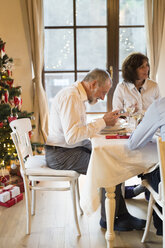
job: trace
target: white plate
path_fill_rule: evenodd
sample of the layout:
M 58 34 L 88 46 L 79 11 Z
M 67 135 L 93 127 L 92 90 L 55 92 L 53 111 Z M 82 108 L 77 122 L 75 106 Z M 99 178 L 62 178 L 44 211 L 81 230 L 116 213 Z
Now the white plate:
M 104 134 L 117 133 L 123 130 L 125 130 L 124 126 L 123 128 L 113 129 L 104 129 L 100 131 L 100 134 Z
M 115 125 L 113 126 L 107 126 L 99 132 L 102 134 L 113 133 L 123 130 L 127 127 L 128 123 L 123 119 L 119 119 Z
M 114 131 L 115 130 L 116 131 L 124 129 L 124 126 L 123 128 L 120 124 L 120 126 L 116 125 L 112 127 L 111 126 L 107 126 L 102 130 L 109 131 Z
M 107 126 L 102 130 L 117 130 L 115 131 L 121 130 L 125 128 L 127 128 L 125 127 L 129 124 L 123 119 L 119 119 L 115 125 L 113 126 Z

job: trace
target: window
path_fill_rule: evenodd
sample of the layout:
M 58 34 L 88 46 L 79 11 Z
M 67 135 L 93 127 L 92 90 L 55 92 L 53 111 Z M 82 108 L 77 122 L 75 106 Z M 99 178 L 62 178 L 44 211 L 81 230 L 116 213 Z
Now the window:
M 144 0 L 138 0 L 134 1 L 128 0 L 120 0 L 120 6 L 119 27 L 119 69 L 121 69 L 122 63 L 125 57 L 126 57 L 132 52 L 137 51 L 146 54 L 146 43 L 145 39 L 144 18 Z M 120 75 L 120 81 L 122 80 L 121 76 L 121 72 Z
M 45 59 L 44 72 L 44 78 L 46 91 L 49 101 L 49 107 L 53 98 L 58 91 L 64 87 L 70 85 L 75 81 L 79 80 L 81 81 L 88 71 L 96 67 L 109 70 L 110 66 L 113 68 L 113 87 L 104 101 L 100 101 L 96 104 L 92 106 L 87 103 L 87 111 L 96 113 L 97 112 L 101 113 L 111 110 L 111 102 L 114 89 L 120 78 L 121 81 L 121 65 L 123 60 L 130 52 L 137 51 L 145 53 L 144 9 L 144 0 L 89 0 L 91 1 L 85 0 L 44 0 L 44 15 L 45 37 L 45 46 L 44 55 Z

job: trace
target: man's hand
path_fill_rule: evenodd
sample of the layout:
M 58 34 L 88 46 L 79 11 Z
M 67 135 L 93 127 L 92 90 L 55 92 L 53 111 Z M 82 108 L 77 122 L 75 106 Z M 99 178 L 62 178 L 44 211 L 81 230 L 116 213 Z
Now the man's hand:
M 119 110 L 117 110 L 115 111 L 106 113 L 103 117 L 104 120 L 106 124 L 106 126 L 114 126 L 115 125 L 117 121 L 120 116 L 121 115 Z

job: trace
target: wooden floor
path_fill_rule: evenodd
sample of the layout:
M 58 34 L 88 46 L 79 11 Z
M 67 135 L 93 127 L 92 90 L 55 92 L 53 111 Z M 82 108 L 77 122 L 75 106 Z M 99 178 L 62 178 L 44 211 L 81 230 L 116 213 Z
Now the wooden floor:
M 85 215 L 79 217 L 81 233 L 81 237 L 77 237 L 72 212 L 72 208 L 70 196 L 70 192 L 37 192 L 37 198 L 36 215 L 32 217 L 32 230 L 31 235 L 26 235 L 26 222 L 25 199 L 10 208 L 5 208 L 0 206 L 0 248 L 26 248 L 24 247 L 33 248 L 105 248 L 106 244 L 104 236 L 105 232 L 99 227 L 100 213 L 100 208 L 92 215 L 90 217 Z M 142 231 L 120 232 L 115 232 L 115 236 L 114 248 L 162 248 L 162 238 L 155 235 L 155 228 L 152 226 L 149 238 L 151 240 L 143 245 L 140 241 L 143 233 Z M 147 203 L 144 199 L 143 193 L 136 198 L 127 201 L 127 205 L 131 214 L 141 218 L 146 218 Z M 84 181 L 84 175 L 80 178 L 81 186 L 82 188 Z

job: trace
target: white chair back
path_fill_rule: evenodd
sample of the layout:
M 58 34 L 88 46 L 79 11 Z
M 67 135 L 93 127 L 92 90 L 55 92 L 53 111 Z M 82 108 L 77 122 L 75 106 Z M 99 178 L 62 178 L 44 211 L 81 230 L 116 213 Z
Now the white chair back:
M 15 141 L 16 138 L 18 142 L 14 142 L 17 150 L 18 148 L 20 151 L 21 152 L 17 155 L 19 156 L 20 154 L 22 157 L 22 159 L 26 159 L 29 156 L 33 156 L 30 139 L 29 136 L 29 132 L 33 131 L 32 130 L 31 122 L 29 118 L 22 118 L 24 119 L 15 120 L 10 123 L 10 126 L 13 132 L 12 137 Z
M 78 234 L 81 235 L 80 231 L 77 214 L 77 209 L 76 198 L 81 214 L 83 213 L 80 205 L 80 201 L 78 181 L 79 175 L 76 171 L 70 170 L 57 170 L 49 168 L 46 163 L 45 156 L 43 155 L 37 155 L 33 156 L 30 139 L 29 137 L 29 133 L 32 129 L 31 122 L 29 118 L 25 118 L 21 119 L 15 120 L 10 123 L 10 126 L 13 131 L 11 135 L 16 148 L 19 159 L 21 172 L 24 181 L 25 195 L 26 202 L 27 222 L 27 234 L 30 234 L 31 228 L 30 208 L 33 216 L 35 213 L 35 192 L 39 190 L 47 191 L 51 190 L 56 191 L 63 191 L 70 190 L 72 199 L 74 216 L 75 221 Z M 44 181 L 42 182 L 56 181 L 67 182 L 69 186 L 63 185 L 65 186 L 60 186 L 49 184 L 49 183 L 45 186 L 36 183 Z M 30 180 L 31 184 L 28 184 Z M 32 204 L 30 203 L 32 198 Z

